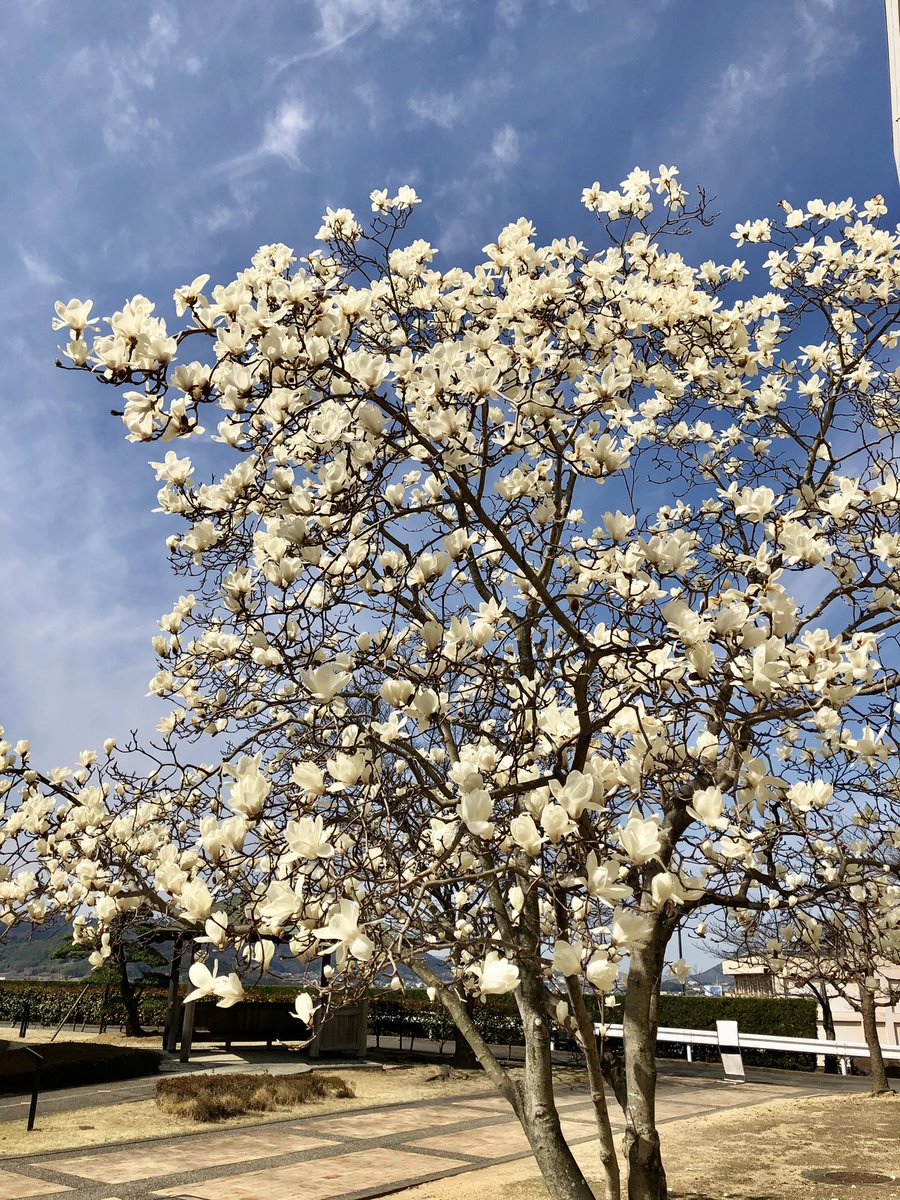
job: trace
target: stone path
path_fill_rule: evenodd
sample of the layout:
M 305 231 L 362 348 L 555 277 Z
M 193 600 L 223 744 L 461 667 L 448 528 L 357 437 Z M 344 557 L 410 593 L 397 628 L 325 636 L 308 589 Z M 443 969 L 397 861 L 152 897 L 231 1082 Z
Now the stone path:
M 65 1200 L 321 1200 L 358 1200 L 529 1154 L 525 1137 L 504 1100 L 494 1095 L 484 1095 L 384 1106 L 335 1115 L 311 1115 L 237 1130 L 131 1142 L 114 1148 L 61 1152 L 7 1160 L 0 1170 L 0 1200 L 25 1200 L 32 1197 Z M 707 1080 L 661 1080 L 658 1112 L 661 1123 L 798 1094 L 795 1087 L 762 1085 L 733 1086 Z M 586 1088 L 563 1088 L 557 1096 L 564 1132 L 571 1145 L 587 1142 L 595 1136 L 592 1111 Z

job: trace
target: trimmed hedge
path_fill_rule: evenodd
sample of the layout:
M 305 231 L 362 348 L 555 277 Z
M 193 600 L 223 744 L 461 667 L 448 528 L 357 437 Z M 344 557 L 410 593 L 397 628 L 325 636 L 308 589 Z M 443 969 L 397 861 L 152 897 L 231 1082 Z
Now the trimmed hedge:
M 90 985 L 82 997 L 78 998 L 85 986 L 84 981 L 0 981 L 0 1023 L 13 1025 L 21 1019 L 26 1002 L 30 1010 L 29 1022 L 50 1026 L 59 1025 L 77 999 L 79 1003 L 67 1019 L 67 1023 L 99 1024 L 104 1016 L 107 1023 L 114 1026 L 125 1023 L 125 1015 L 120 996 L 115 988 L 110 989 L 104 1006 L 104 994 L 106 990 L 103 985 Z M 163 989 L 148 989 L 141 994 L 139 1005 L 142 1023 L 149 1028 L 162 1028 L 165 1023 L 166 993 Z
M 53 1090 L 157 1074 L 162 1056 L 155 1050 L 88 1043 L 61 1043 L 40 1045 L 39 1052 L 44 1060 L 41 1070 L 40 1085 L 42 1090 Z M 0 1053 L 0 1094 L 9 1095 L 27 1094 L 31 1091 L 34 1077 L 35 1060 L 23 1050 L 14 1049 Z
M 86 984 L 83 980 L 63 981 L 0 981 L 0 1024 L 14 1025 L 20 1022 L 26 1002 L 30 1008 L 30 1023 L 56 1027 L 67 1015 L 66 1024 L 82 1024 L 99 1025 L 103 1017 L 110 1027 L 124 1024 L 126 1015 L 116 987 L 110 988 L 104 1005 L 104 985 L 89 985 L 83 996 L 79 997 Z M 149 1029 L 163 1029 L 166 1020 L 167 990 L 159 988 L 146 988 L 139 995 L 139 1009 L 142 1025 Z M 298 987 L 271 986 L 249 989 L 244 998 L 250 1002 L 281 1000 L 292 1008 Z M 69 1010 L 77 999 L 77 1005 L 69 1016 Z M 182 995 L 188 989 L 181 987 Z
M 659 1000 L 659 1025 L 677 1028 L 714 1029 L 717 1020 L 736 1020 L 740 1031 L 775 1036 L 816 1038 L 817 1005 L 813 999 L 736 996 L 710 997 L 662 993 Z M 817 1062 L 814 1055 L 756 1050 L 742 1050 L 742 1057 L 747 1065 L 813 1071 Z M 658 1057 L 685 1057 L 685 1046 L 675 1043 L 659 1043 L 657 1049 Z M 710 1046 L 694 1046 L 693 1057 L 699 1061 L 719 1061 L 718 1048 Z
M 816 1037 L 816 1005 L 813 1000 L 742 997 L 684 996 L 664 993 L 660 996 L 659 1019 L 662 1026 L 713 1030 L 717 1020 L 735 1020 L 744 1032 L 798 1037 Z M 408 988 L 404 995 L 391 992 L 370 995 L 369 1004 L 369 1031 L 377 1040 L 384 1035 L 408 1041 L 407 1049 L 414 1049 L 416 1038 L 442 1043 L 455 1040 L 455 1028 L 441 1005 L 429 1002 L 424 992 Z M 476 1026 L 489 1043 L 508 1045 L 522 1044 L 521 1023 L 512 996 L 489 998 L 487 1002 L 476 1006 L 474 1014 Z M 741 1052 L 747 1065 L 806 1070 L 815 1070 L 815 1058 L 811 1055 L 751 1050 Z M 658 1057 L 685 1057 L 685 1045 L 673 1043 L 658 1043 Z M 697 1061 L 719 1061 L 719 1053 L 716 1047 L 694 1047 L 693 1056 Z M 610 1010 L 610 1019 L 614 1022 L 620 1019 L 620 1008 Z M 595 1002 L 591 1004 L 595 1017 L 599 1017 Z
M 456 1028 L 441 1003 L 429 1001 L 425 990 L 407 989 L 405 993 L 396 993 L 389 990 L 369 992 L 369 1033 L 376 1038 L 376 1046 L 382 1036 L 397 1037 L 402 1044 L 405 1039 L 409 1041 L 408 1049 L 413 1049 L 416 1038 L 444 1043 L 454 1041 L 457 1035 Z M 508 1045 L 522 1044 L 522 1027 L 514 999 L 510 996 L 489 996 L 485 1003 L 477 1003 L 473 1013 L 476 1027 L 489 1043 Z
M 662 993 L 659 1002 L 659 1021 L 664 1026 L 713 1030 L 716 1020 L 736 1020 L 741 1030 L 754 1033 L 801 1037 L 816 1037 L 816 1005 L 814 1000 L 734 996 L 714 997 Z M 399 994 L 388 989 L 372 990 L 369 996 L 369 1031 L 378 1044 L 381 1037 L 398 1038 L 402 1048 L 414 1049 L 416 1039 L 445 1043 L 454 1041 L 457 1031 L 442 1005 L 430 1002 L 424 990 L 411 988 Z M 0 1023 L 14 1024 L 20 1019 L 26 1000 L 31 1006 L 31 1022 L 47 1025 L 58 1025 L 85 985 L 77 981 L 0 981 Z M 513 996 L 491 997 L 473 1007 L 476 1026 L 490 1044 L 510 1045 L 522 1044 L 521 1025 Z M 815 1070 L 814 1056 L 750 1050 L 742 1052 L 749 1065 Z M 163 989 L 146 989 L 139 998 L 141 1019 L 146 1028 L 161 1028 L 165 1025 L 166 993 Z M 80 1023 L 99 1024 L 102 1016 L 104 987 L 91 985 L 68 1020 Z M 275 985 L 250 988 L 245 997 L 250 1002 L 282 1001 L 291 1008 L 299 988 Z M 106 1022 L 115 1026 L 125 1020 L 119 996 L 113 988 L 106 999 L 105 1012 Z M 659 1043 L 659 1057 L 685 1057 L 684 1045 Z M 693 1055 L 699 1061 L 719 1061 L 715 1047 L 694 1047 Z M 610 1010 L 610 1020 L 619 1020 L 620 1007 Z M 595 1001 L 588 1006 L 597 1014 Z

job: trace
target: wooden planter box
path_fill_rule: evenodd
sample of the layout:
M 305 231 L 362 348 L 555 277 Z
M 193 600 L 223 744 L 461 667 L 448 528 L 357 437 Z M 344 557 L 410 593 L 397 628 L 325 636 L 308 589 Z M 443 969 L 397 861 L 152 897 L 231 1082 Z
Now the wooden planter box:
M 310 1029 L 291 1014 L 291 1009 L 283 1002 L 242 1002 L 227 1008 L 220 1008 L 212 1002 L 200 1001 L 182 1007 L 181 1061 L 188 1061 L 192 1044 L 197 1041 L 223 1043 L 228 1050 L 234 1042 L 238 1044 L 265 1042 L 270 1048 L 275 1041 L 292 1042 L 302 1041 L 309 1037 Z M 346 1006 L 334 1011 L 306 1049 L 311 1058 L 334 1054 L 353 1054 L 363 1058 L 367 1045 L 367 1001 Z

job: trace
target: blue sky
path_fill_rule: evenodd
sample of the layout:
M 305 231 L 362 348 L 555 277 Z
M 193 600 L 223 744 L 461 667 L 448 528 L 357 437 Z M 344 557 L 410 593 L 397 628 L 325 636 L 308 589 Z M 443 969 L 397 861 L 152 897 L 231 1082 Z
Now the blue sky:
M 411 230 L 440 246 L 443 263 L 470 266 L 504 223 L 526 214 L 545 238 L 573 233 L 589 241 L 593 222 L 580 206 L 580 189 L 595 179 L 612 186 L 635 164 L 678 163 L 686 186 L 700 181 L 716 198 L 723 219 L 689 254 L 733 256 L 727 234 L 736 221 L 770 213 L 777 201 L 882 194 L 896 207 L 883 6 L 879 0 L 760 0 L 744 5 L 707 0 L 303 0 L 96 3 L 92 0 L 6 0 L 0 103 L 0 149 L 7 170 L 0 200 L 3 432 L 0 469 L 0 721 L 13 738 L 29 736 L 42 763 L 59 762 L 161 715 L 163 707 L 142 697 L 155 668 L 148 638 L 180 589 L 168 572 L 163 543 L 172 526 L 151 512 L 157 486 L 145 461 L 158 455 L 125 443 L 121 424 L 107 415 L 116 394 L 52 367 L 58 338 L 49 328 L 55 298 L 92 297 L 101 316 L 138 290 L 161 302 L 202 271 L 227 281 L 261 243 L 279 240 L 308 251 L 326 204 L 367 212 L 370 189 L 412 183 L 424 199 Z

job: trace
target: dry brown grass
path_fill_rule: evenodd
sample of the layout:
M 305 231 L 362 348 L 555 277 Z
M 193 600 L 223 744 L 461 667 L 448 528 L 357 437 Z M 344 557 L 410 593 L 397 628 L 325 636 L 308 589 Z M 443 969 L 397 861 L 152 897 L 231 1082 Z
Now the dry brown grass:
M 659 1128 L 671 1200 L 900 1200 L 900 1094 L 875 1098 L 864 1095 L 835 1097 L 807 1097 L 769 1102 L 666 1123 Z M 549 1200 L 534 1160 L 523 1158 L 402 1191 L 402 1200 Z M 880 1184 L 817 1182 L 805 1176 L 811 1168 L 880 1174 L 888 1180 Z M 577 1160 L 594 1185 L 597 1195 L 602 1195 L 595 1144 L 587 1141 L 573 1148 Z
M 214 1075 L 194 1074 L 159 1080 L 156 1091 L 156 1104 L 166 1113 L 199 1123 L 217 1122 L 245 1114 L 290 1109 L 330 1098 L 342 1099 L 355 1097 L 355 1091 L 343 1078 L 314 1072 L 276 1075 L 239 1073 Z

